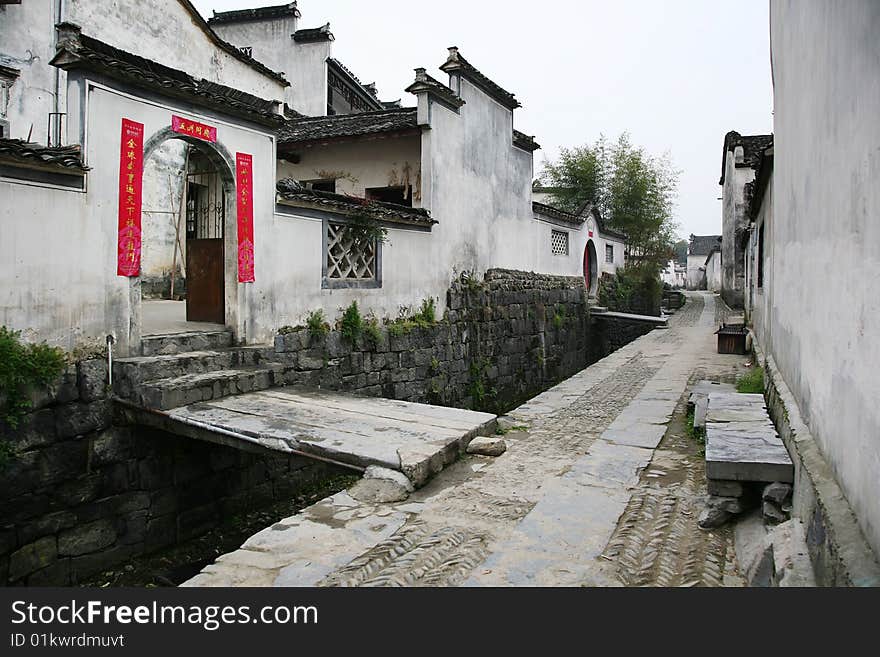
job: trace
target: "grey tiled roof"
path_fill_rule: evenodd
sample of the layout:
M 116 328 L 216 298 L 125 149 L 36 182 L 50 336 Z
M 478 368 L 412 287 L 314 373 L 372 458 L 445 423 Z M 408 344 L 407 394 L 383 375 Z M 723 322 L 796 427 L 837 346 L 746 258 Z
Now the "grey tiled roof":
M 207 20 L 209 25 L 220 23 L 228 23 L 255 20 L 266 20 L 290 16 L 299 17 L 300 13 L 297 8 L 297 2 L 290 2 L 284 4 L 248 9 L 214 12 L 212 17 Z
M 594 207 L 591 203 L 587 203 L 582 206 L 578 212 L 574 213 L 568 212 L 546 204 L 534 201 L 532 203 L 533 211 L 538 214 L 573 224 L 579 226 L 585 223 L 588 216 L 592 215 L 595 219 L 600 232 L 606 236 L 615 238 L 626 241 L 627 235 L 611 228 L 607 226 L 598 209 Z
M 505 90 L 469 63 L 459 52 L 458 47 L 450 47 L 448 60 L 439 68 L 447 73 L 458 72 L 482 89 L 488 94 L 502 104 L 510 109 L 514 109 L 521 106 L 514 94 Z
M 326 24 L 317 28 L 310 28 L 297 30 L 292 36 L 293 36 L 294 41 L 302 43 L 308 42 L 333 41 L 334 37 L 330 29 L 330 24 L 326 22 Z
M 695 255 L 706 256 L 710 254 L 716 247 L 720 247 L 722 237 L 719 235 L 699 236 L 691 234 L 688 250 L 688 255 Z
M 16 139 L 0 139 L 0 160 L 12 161 L 27 165 L 38 165 L 42 167 L 49 167 L 67 170 L 72 173 L 85 171 L 89 168 L 83 164 L 81 146 L 75 145 L 56 147 L 51 147 Z
M 422 92 L 426 92 L 432 95 L 451 107 L 457 109 L 464 105 L 465 101 L 457 96 L 448 86 L 440 82 L 427 74 L 425 68 L 415 68 L 416 78 L 414 82 L 405 89 L 406 92 L 417 94 Z
M 513 144 L 522 149 L 532 152 L 542 147 L 535 141 L 533 136 L 527 135 L 515 129 L 513 131 Z
M 262 99 L 247 93 L 203 79 L 197 79 L 184 72 L 121 50 L 91 37 L 81 34 L 79 27 L 71 24 L 61 24 L 59 28 L 59 41 L 57 53 L 50 63 L 64 70 L 82 68 L 98 71 L 108 76 L 161 94 L 184 98 L 224 113 L 246 118 L 267 125 L 276 125 L 284 119 L 277 112 L 276 101 Z
M 741 167 L 748 167 L 756 169 L 760 162 L 766 149 L 773 145 L 773 135 L 742 135 L 735 131 L 730 131 L 725 136 L 724 144 L 722 153 L 720 185 L 724 183 L 726 159 L 727 153 L 733 150 L 738 146 L 742 146 L 744 154 L 743 163 L 736 166 Z
M 353 86 L 361 91 L 360 96 L 366 103 L 373 106 L 375 110 L 383 109 L 383 104 L 378 100 L 376 87 L 375 83 L 367 84 L 363 84 L 352 71 L 335 58 L 328 58 L 327 63 L 330 68 L 334 69 L 335 73 L 343 78 L 347 78 Z
M 332 193 L 306 189 L 292 179 L 284 179 L 276 182 L 276 190 L 280 199 L 291 205 L 328 211 L 344 215 L 362 213 L 384 222 L 425 227 L 429 228 L 438 222 L 431 218 L 428 210 L 379 201 L 368 201 L 361 198 Z
M 416 117 L 417 108 L 395 108 L 371 112 L 317 117 L 308 117 L 289 120 L 278 131 L 277 139 L 279 146 L 370 135 L 400 132 L 418 129 Z

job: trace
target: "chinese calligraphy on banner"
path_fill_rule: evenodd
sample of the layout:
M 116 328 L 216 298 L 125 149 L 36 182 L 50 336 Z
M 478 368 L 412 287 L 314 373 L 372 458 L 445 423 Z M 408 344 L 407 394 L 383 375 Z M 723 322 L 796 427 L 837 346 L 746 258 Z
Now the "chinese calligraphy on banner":
M 144 125 L 123 117 L 121 131 L 119 189 L 118 241 L 117 274 L 121 276 L 134 277 L 139 275 L 141 259 L 141 223 Z
M 217 128 L 172 114 L 171 128 L 174 132 L 195 137 L 210 142 L 216 142 L 217 138 Z
M 237 205 L 238 257 L 238 282 L 251 282 L 255 281 L 254 266 L 253 217 L 253 205 L 252 188 L 253 182 L 252 159 L 251 154 L 236 153 Z

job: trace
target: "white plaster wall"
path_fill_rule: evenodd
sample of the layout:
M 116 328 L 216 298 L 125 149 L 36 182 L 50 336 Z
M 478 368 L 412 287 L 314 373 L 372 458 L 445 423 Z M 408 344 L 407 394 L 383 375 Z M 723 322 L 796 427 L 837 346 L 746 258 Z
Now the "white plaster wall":
M 90 199 L 85 193 L 0 180 L 0 223 L 2 230 L 0 247 L 0 324 L 22 332 L 31 341 L 45 341 L 68 350 L 77 346 L 103 343 L 101 331 L 107 317 L 119 312 L 121 300 L 116 296 L 104 294 L 110 277 L 104 253 L 115 248 L 115 230 L 107 233 L 91 221 Z
M 284 100 L 285 88 L 279 81 L 260 72 L 216 46 L 192 18 L 188 11 L 176 0 L 146 0 L 109 2 L 105 0 L 66 0 L 66 19 L 81 26 L 84 34 L 100 40 L 126 51 L 207 80 L 223 84 L 268 100 Z
M 142 232 L 143 236 L 142 259 L 142 274 L 146 277 L 162 277 L 171 271 L 174 258 L 174 247 L 182 190 L 185 143 L 178 140 L 168 140 L 144 162 L 142 213 Z M 178 251 L 176 260 L 178 272 L 185 261 L 186 235 L 185 217 L 180 223 L 180 246 L 184 252 Z
M 408 184 L 413 187 L 413 205 L 419 207 L 421 198 L 421 145 L 419 136 L 392 138 L 336 144 L 298 150 L 300 161 L 296 164 L 283 160 L 278 161 L 278 178 L 292 178 L 296 180 L 312 180 L 322 178 L 336 178 L 336 192 L 364 198 L 366 188 L 403 185 Z
M 86 158 L 90 166 L 86 194 L 3 183 L 3 196 L 13 202 L 0 204 L 4 230 L 0 254 L 0 320 L 14 328 L 36 329 L 34 336 L 71 348 L 78 344 L 101 341 L 108 332 L 116 335 L 121 353 L 128 352 L 131 322 L 137 324 L 138 294 L 133 293 L 130 279 L 116 275 L 119 137 L 122 116 L 145 124 L 145 141 L 157 132 L 170 127 L 171 113 L 179 113 L 218 127 L 218 140 L 233 157 L 238 150 L 254 156 L 254 222 L 257 284 L 237 284 L 235 265 L 235 211 L 230 212 L 227 220 L 226 287 L 227 321 L 241 341 L 270 342 L 274 331 L 272 318 L 257 313 L 266 298 L 275 297 L 274 287 L 284 278 L 276 272 L 290 263 L 278 254 L 283 246 L 276 243 L 272 232 L 274 205 L 275 149 L 272 135 L 183 110 L 170 104 L 144 102 L 101 86 L 89 85 Z
M 811 3 L 776 0 L 771 1 L 771 37 L 775 94 L 774 184 L 770 271 L 772 277 L 768 345 L 813 434 L 817 439 L 876 554 L 880 554 L 880 354 L 880 297 L 874 272 L 880 271 L 880 125 L 877 114 L 880 107 L 880 6 L 871 0 L 854 0 L 844 3 Z
M 293 71 L 298 67 L 294 59 L 294 43 L 292 37 L 297 28 L 297 20 L 294 15 L 281 18 L 269 20 L 252 20 L 229 23 L 220 23 L 212 25 L 212 29 L 223 39 L 239 47 L 251 47 L 253 57 L 274 71 L 283 73 L 288 80 L 292 80 L 294 76 Z M 297 91 L 292 83 L 285 91 L 284 101 L 296 109 Z
M 706 273 L 707 291 L 719 292 L 721 288 L 721 253 L 718 251 L 714 251 L 705 263 Z
M 704 266 L 706 255 L 688 255 L 687 260 L 687 289 L 692 290 L 701 289 L 705 272 Z
M 408 306 L 418 310 L 421 300 L 434 296 L 439 306 L 445 305 L 445 292 L 451 280 L 451 276 L 446 279 L 442 290 L 434 286 L 424 267 L 424 263 L 431 253 L 435 237 L 431 232 L 390 229 L 386 241 L 382 246 L 382 287 L 374 289 L 322 289 L 322 220 L 300 214 L 275 214 L 268 228 L 272 237 L 263 241 L 264 256 L 261 263 L 257 260 L 257 280 L 269 281 L 258 288 L 254 310 L 273 331 L 283 326 L 304 324 L 308 313 L 321 307 L 332 325 L 340 316 L 344 308 L 356 300 L 362 314 L 372 313 L 379 318 L 393 318 L 398 316 L 401 306 Z
M 722 191 L 722 223 L 721 292 L 726 302 L 732 307 L 742 307 L 743 303 L 744 281 L 736 276 L 737 266 L 742 270 L 745 264 L 736 262 L 736 226 L 745 227 L 747 220 L 747 207 L 744 196 L 745 185 L 755 179 L 755 171 L 749 167 L 736 167 L 734 151 L 727 151 L 725 158 L 725 173 Z
M 292 86 L 292 98 L 291 107 L 297 111 L 307 116 L 325 116 L 327 112 L 328 85 L 327 76 L 327 59 L 332 55 L 332 42 L 326 41 L 307 43 L 297 43 L 292 41 L 293 55 L 288 78 Z
M 49 112 L 55 111 L 56 77 L 60 77 L 59 84 L 63 85 L 65 73 L 47 64 L 54 55 L 56 12 L 56 0 L 29 0 L 19 5 L 0 5 L 0 64 L 20 70 L 20 75 L 11 88 L 9 101 L 6 111 L 10 129 L 10 137 L 26 139 L 32 126 L 32 141 L 45 143 L 47 138 L 47 124 Z M 66 141 L 67 132 L 65 128 L 62 135 Z

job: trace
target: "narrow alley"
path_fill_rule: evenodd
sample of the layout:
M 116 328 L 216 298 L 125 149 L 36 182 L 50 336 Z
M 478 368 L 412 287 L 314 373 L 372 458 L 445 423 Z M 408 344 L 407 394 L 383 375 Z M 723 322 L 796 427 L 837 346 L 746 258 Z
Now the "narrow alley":
M 745 361 L 742 356 L 716 354 L 713 331 L 727 310 L 716 296 L 694 291 L 685 307 L 670 319 L 668 330 L 655 330 L 500 418 L 508 451 L 498 459 L 467 455 L 401 504 L 363 505 L 343 491 L 251 537 L 239 550 L 221 557 L 185 586 L 450 586 L 742 585 L 736 571 L 730 527 L 706 532 L 697 527 L 697 515 L 706 484 L 700 446 L 683 431 L 687 384 L 706 377 L 732 382 Z

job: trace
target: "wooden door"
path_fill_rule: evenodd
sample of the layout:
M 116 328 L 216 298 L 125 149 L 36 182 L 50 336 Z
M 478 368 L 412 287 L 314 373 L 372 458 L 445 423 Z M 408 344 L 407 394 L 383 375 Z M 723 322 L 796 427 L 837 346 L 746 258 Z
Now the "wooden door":
M 205 239 L 189 238 L 187 242 L 186 266 L 187 278 L 187 298 L 186 317 L 187 321 L 195 321 L 225 324 L 224 281 L 224 242 L 223 238 Z

